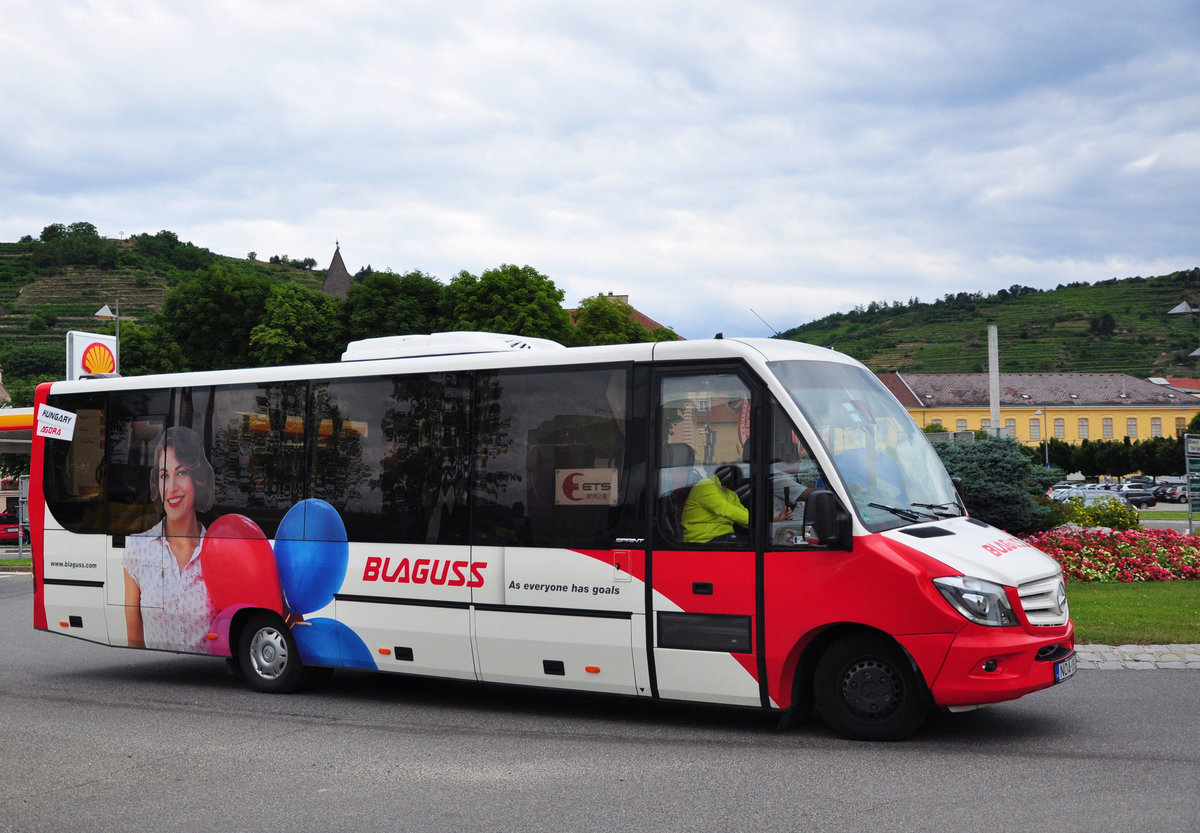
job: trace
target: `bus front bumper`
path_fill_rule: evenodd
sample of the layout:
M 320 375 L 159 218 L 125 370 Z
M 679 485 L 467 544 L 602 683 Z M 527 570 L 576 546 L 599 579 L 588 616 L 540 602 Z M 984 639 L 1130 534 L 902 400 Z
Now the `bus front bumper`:
M 1076 671 L 1073 622 L 1063 627 L 1047 629 L 1035 635 L 1022 628 L 1001 629 L 970 625 L 955 637 L 931 691 L 935 704 L 945 707 L 965 707 L 1012 700 L 1069 679 Z

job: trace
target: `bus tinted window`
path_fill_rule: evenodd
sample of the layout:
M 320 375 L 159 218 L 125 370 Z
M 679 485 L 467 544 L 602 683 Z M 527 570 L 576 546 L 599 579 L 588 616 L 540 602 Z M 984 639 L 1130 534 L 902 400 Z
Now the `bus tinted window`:
M 158 514 L 152 501 L 150 481 L 156 442 L 168 424 L 171 397 L 168 390 L 115 392 L 110 398 L 107 451 L 108 530 L 110 534 L 136 534 L 153 526 L 158 521 Z
M 437 373 L 418 376 L 335 380 L 313 384 L 313 460 L 309 494 L 340 508 L 351 540 L 406 543 L 467 543 L 467 484 L 471 387 L 468 373 Z
M 472 487 L 474 543 L 517 546 L 612 547 L 613 529 L 629 482 L 625 474 L 628 415 L 628 370 L 624 368 L 583 368 L 561 370 L 484 372 L 478 375 L 478 441 Z
M 216 476 L 214 514 L 239 513 L 255 521 L 268 537 L 273 537 L 279 522 L 288 509 L 305 497 L 305 416 L 308 385 L 302 381 L 217 387 L 210 402 L 207 391 L 193 390 L 194 420 L 212 424 L 211 436 L 201 426 L 189 425 L 211 443 L 210 461 Z M 203 393 L 203 405 L 194 400 Z
M 46 441 L 45 450 L 43 492 L 49 511 L 64 528 L 78 533 L 103 533 L 105 526 L 104 496 L 106 473 L 104 462 L 106 413 L 104 396 L 87 394 L 50 396 L 47 404 L 76 415 L 75 436 L 71 442 L 52 439 Z

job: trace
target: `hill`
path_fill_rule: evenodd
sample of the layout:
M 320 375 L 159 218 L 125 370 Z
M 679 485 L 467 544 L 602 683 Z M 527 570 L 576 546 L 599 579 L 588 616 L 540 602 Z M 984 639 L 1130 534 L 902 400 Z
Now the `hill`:
M 1000 371 L 1006 372 L 1123 372 L 1140 377 L 1159 376 L 1200 377 L 1200 359 L 1188 358 L 1200 345 L 1200 321 L 1196 315 L 1167 315 L 1168 311 L 1183 301 L 1200 305 L 1200 268 L 1158 277 L 1135 277 L 1065 285 L 1049 291 L 1017 286 L 991 294 L 973 293 L 949 294 L 933 303 L 879 304 L 831 315 L 786 331 L 781 337 L 833 348 L 859 359 L 874 370 L 934 373 L 983 372 L 987 370 L 987 326 L 998 326 Z
M 1137 376 L 1200 376 L 1200 360 L 1188 356 L 1200 346 L 1200 321 L 1197 316 L 1166 314 L 1183 300 L 1200 307 L 1200 272 L 1199 268 L 1157 277 L 1135 277 L 1065 285 L 1051 291 L 1015 286 L 992 293 L 951 293 L 934 302 L 880 303 L 823 318 L 783 332 L 782 337 L 832 347 L 860 359 L 873 369 L 931 373 L 982 372 L 987 368 L 986 326 L 994 323 L 999 328 L 1001 369 L 1006 372 L 1125 372 Z M 60 364 L 67 330 L 105 331 L 94 312 L 119 298 L 123 320 L 145 320 L 159 309 L 168 291 L 200 268 L 227 261 L 271 279 L 319 289 L 326 272 L 312 268 L 315 260 L 293 261 L 276 257 L 269 263 L 225 257 L 180 240 L 171 232 L 138 235 L 119 241 L 101 239 L 89 223 L 43 229 L 42 239 L 0 244 L 0 359 L 6 379 L 33 375 Z
M 270 263 L 225 257 L 180 240 L 171 232 L 135 235 L 122 241 L 100 238 L 90 224 L 79 223 L 68 226 L 52 226 L 43 231 L 43 239 L 0 244 L 0 361 L 6 381 L 61 370 L 66 331 L 111 332 L 111 325 L 93 316 L 104 304 L 113 307 L 119 299 L 122 321 L 144 321 L 158 311 L 169 290 L 199 269 L 226 262 L 277 281 L 293 282 L 319 291 L 325 272 L 309 268 L 314 260 L 294 261 L 274 257 Z

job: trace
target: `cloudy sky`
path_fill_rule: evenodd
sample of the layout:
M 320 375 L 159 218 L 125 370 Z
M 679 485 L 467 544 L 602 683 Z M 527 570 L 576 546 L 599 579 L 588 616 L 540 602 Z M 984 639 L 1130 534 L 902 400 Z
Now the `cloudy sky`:
M 763 335 L 779 330 L 876 300 L 936 299 L 947 293 L 1163 274 L 1200 265 L 1200 3 L 1104 0 L 939 2 L 640 0 L 597 2 L 338 0 L 322 1 L 6 0 L 0 39 L 0 240 L 12 241 L 54 222 L 89 221 L 109 237 L 166 229 L 223 255 L 314 257 L 323 269 L 339 240 L 348 269 L 420 270 L 446 281 L 463 269 L 475 274 L 504 263 L 530 265 L 555 280 L 569 306 L 598 293 L 628 294 L 635 307 L 686 336 Z

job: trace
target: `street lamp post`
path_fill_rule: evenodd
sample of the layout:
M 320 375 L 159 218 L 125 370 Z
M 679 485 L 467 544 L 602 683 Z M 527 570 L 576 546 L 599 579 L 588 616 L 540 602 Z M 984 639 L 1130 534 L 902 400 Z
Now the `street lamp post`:
M 93 315 L 101 319 L 115 319 L 114 374 L 120 375 L 120 370 L 119 357 L 120 339 L 119 326 L 120 328 L 119 297 L 115 301 L 115 312 L 109 308 L 107 303 Z

